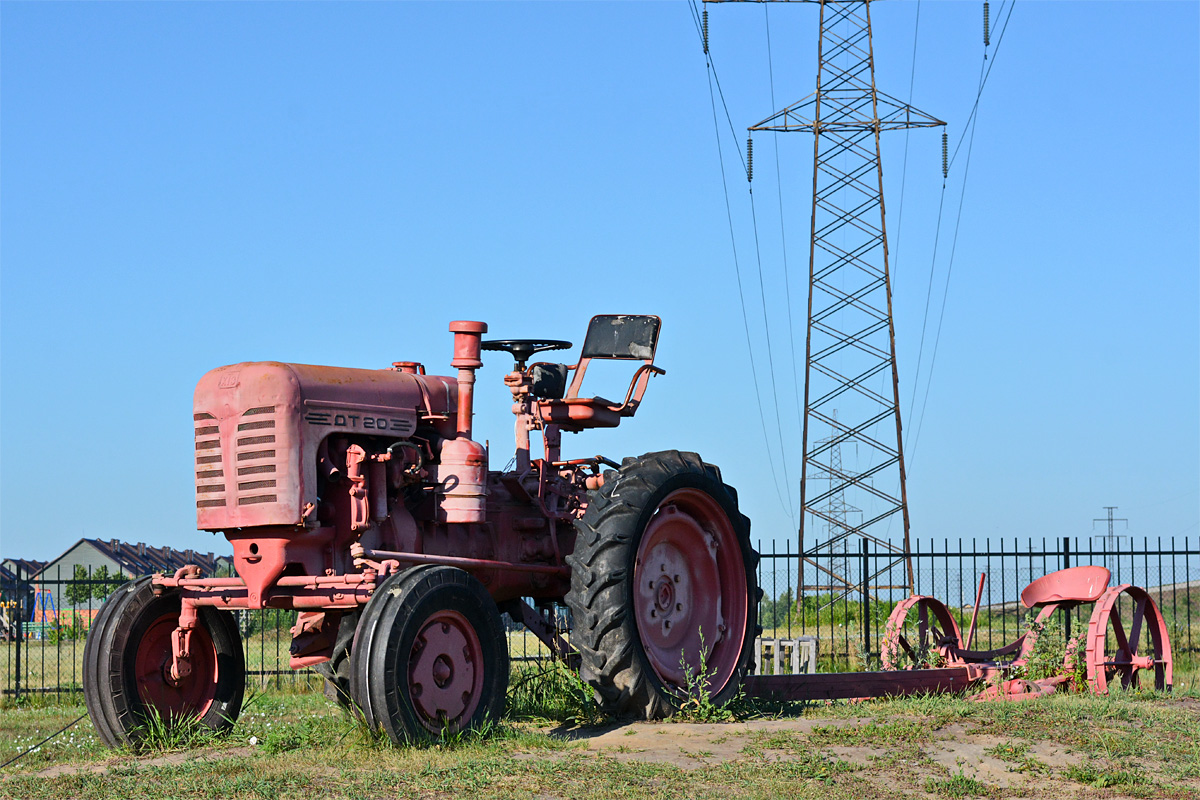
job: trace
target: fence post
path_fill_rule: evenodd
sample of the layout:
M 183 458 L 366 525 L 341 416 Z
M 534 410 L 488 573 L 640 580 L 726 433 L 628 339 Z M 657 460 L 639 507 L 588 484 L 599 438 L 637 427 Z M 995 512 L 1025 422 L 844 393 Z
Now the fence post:
M 870 582 L 869 555 L 868 557 L 869 540 L 863 537 L 862 542 L 862 594 L 864 654 L 864 667 L 869 664 L 871 653 L 870 602 L 868 586 Z
M 17 595 L 15 599 L 15 608 L 16 612 L 15 631 L 16 638 L 15 647 L 15 669 L 14 702 L 19 701 L 21 694 L 21 676 L 22 672 L 21 657 L 24 635 L 22 618 L 24 612 L 22 582 L 19 577 L 21 573 L 20 567 L 16 572 L 18 579 L 16 583 L 17 589 Z
M 1073 616 L 1078 613 L 1077 609 L 1072 609 L 1063 612 L 1062 614 L 1064 621 L 1064 633 L 1065 639 L 1069 641 L 1071 639 L 1072 621 Z M 1070 539 L 1069 536 L 1064 536 L 1062 540 L 1062 561 L 1064 570 L 1071 567 Z

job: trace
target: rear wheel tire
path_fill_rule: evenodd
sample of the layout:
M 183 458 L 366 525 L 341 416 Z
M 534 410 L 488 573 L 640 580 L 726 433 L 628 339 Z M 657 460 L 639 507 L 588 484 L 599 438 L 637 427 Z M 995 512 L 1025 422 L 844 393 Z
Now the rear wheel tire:
M 150 575 L 124 585 L 112 594 L 97 616 L 85 646 L 83 676 L 85 703 L 101 738 L 108 746 L 139 745 L 154 719 L 169 723 L 191 718 L 216 731 L 229 730 L 239 716 L 244 693 L 245 663 L 236 621 L 230 613 L 202 606 L 191 639 L 191 674 L 176 682 L 169 677 L 172 659 L 171 635 L 178 625 L 181 603 L 178 593 L 167 591 L 155 597 Z
M 609 714 L 654 719 L 670 715 L 691 692 L 703 691 L 711 702 L 722 704 L 733 697 L 751 666 L 754 640 L 761 629 L 757 626 L 757 603 L 761 595 L 755 574 L 759 556 L 749 545 L 750 520 L 738 511 L 736 492 L 722 481 L 719 470 L 693 453 L 667 451 L 626 459 L 618 471 L 606 473 L 604 487 L 590 494 L 588 509 L 575 526 L 578 534 L 574 553 L 566 560 L 573 570 L 566 602 L 573 614 L 572 642 L 582 655 L 581 675 L 593 688 L 601 708 Z
M 419 567 L 391 577 L 376 589 L 362 616 L 351 653 L 351 691 L 368 726 L 384 732 L 395 743 L 435 740 L 440 734 L 474 730 L 499 720 L 504 708 L 509 675 L 507 643 L 497 606 L 481 583 L 463 570 L 444 566 Z

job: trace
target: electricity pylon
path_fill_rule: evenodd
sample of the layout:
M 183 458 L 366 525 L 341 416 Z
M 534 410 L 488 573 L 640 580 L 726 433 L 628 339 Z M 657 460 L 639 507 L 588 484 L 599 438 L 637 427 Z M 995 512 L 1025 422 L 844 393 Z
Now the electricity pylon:
M 820 570 L 815 548 L 805 549 L 807 523 L 823 522 L 840 530 L 825 546 L 853 537 L 868 540 L 894 557 L 873 575 L 863 574 L 859 591 L 888 588 L 872 582 L 903 562 L 909 591 L 916 589 L 911 557 L 902 432 L 879 136 L 881 132 L 946 124 L 876 89 L 869 0 L 707 0 L 711 2 L 816 2 L 820 10 L 817 91 L 748 128 L 752 132 L 811 132 L 815 135 L 803 426 L 804 451 L 801 484 L 800 552 Z M 841 496 L 863 512 L 858 524 L 844 524 L 827 510 L 826 503 Z M 902 519 L 903 545 L 899 548 L 879 535 L 880 527 L 898 516 Z M 830 456 L 843 445 L 856 445 L 860 462 L 847 471 Z M 815 441 L 814 422 L 832 428 L 832 436 Z M 833 476 L 828 489 L 812 491 L 821 476 Z M 843 411 L 841 421 L 831 413 L 835 404 Z
M 852 590 L 855 585 L 852 579 L 846 534 L 853 530 L 850 524 L 850 515 L 861 514 L 861 510 L 847 503 L 843 491 L 838 488 L 846 474 L 843 470 L 841 447 L 837 440 L 838 430 L 831 429 L 830 438 L 821 440 L 820 444 L 829 444 L 831 471 L 815 475 L 814 479 L 828 480 L 831 493 L 821 510 L 823 516 L 828 520 L 825 530 L 830 553 L 827 575 L 834 581 L 827 586 L 819 585 L 809 587 L 819 591 L 825 589 L 841 592 Z M 837 410 L 833 409 L 833 418 L 837 420 Z

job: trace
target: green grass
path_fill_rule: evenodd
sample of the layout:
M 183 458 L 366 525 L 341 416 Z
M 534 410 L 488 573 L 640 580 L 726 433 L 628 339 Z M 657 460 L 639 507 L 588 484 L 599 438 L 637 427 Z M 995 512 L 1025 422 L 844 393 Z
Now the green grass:
M 251 696 L 234 730 L 226 736 L 176 737 L 156 734 L 148 752 L 110 751 L 100 746 L 87 720 L 0 773 L 0 798 L 131 798 L 438 797 L 507 798 L 511 797 L 652 798 L 808 797 L 835 800 L 866 797 L 963 798 L 1006 794 L 965 765 L 952 772 L 928 760 L 925 748 L 953 746 L 956 736 L 995 737 L 988 753 L 1028 775 L 1037 797 L 1055 798 L 1105 790 L 1122 796 L 1200 798 L 1200 707 L 1195 698 L 1167 697 L 1146 693 L 1110 697 L 1058 696 L 1035 702 L 978 704 L 947 695 L 882 701 L 812 705 L 795 713 L 802 721 L 784 729 L 770 720 L 747 730 L 744 723 L 705 727 L 723 733 L 701 741 L 689 726 L 660 725 L 653 731 L 680 731 L 693 754 L 691 767 L 638 760 L 646 738 L 617 740 L 640 743 L 597 754 L 583 745 L 591 729 L 578 727 L 577 709 L 554 698 L 556 687 L 570 689 L 565 673 L 549 672 L 537 678 L 528 672 L 516 675 L 509 716 L 491 730 L 421 747 L 393 747 L 366 735 L 357 721 L 320 696 L 270 692 Z M 83 713 L 79 706 L 8 709 L 0 717 L 0 761 L 4 761 Z M 1022 768 L 1033 746 L 1047 741 L 1076 754 L 1074 763 L 1031 773 Z M 712 753 L 731 737 L 741 737 L 732 757 L 712 763 Z M 54 778 L 36 774 L 51 766 L 72 768 Z M 75 771 L 78 767 L 105 768 L 102 774 Z M 634 725 L 624 733 L 646 732 L 649 728 Z M 551 733 L 561 724 L 570 735 Z
M 979 796 L 985 797 L 994 795 L 993 789 L 985 784 L 974 778 L 959 773 L 945 779 L 927 779 L 926 784 L 927 791 L 940 797 L 961 798 Z

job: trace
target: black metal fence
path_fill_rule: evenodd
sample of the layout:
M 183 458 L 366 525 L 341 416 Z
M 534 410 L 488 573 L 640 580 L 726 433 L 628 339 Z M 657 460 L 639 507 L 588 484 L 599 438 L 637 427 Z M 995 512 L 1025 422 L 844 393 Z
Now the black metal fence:
M 943 602 L 962 623 L 970 619 L 981 577 L 985 575 L 975 648 L 992 649 L 1012 642 L 1025 630 L 1027 611 L 1019 602 L 1020 591 L 1035 579 L 1063 568 L 1090 564 L 1107 567 L 1112 574 L 1110 585 L 1130 584 L 1147 589 L 1158 606 L 1169 628 L 1176 663 L 1190 669 L 1200 662 L 1200 540 L 1153 537 L 1131 540 L 1125 548 L 1094 547 L 1084 538 L 1066 537 L 1052 539 L 912 540 L 911 560 L 916 594 L 932 596 Z M 765 591 L 759 615 L 767 634 L 787 638 L 799 635 L 818 636 L 822 670 L 864 669 L 878 664 L 887 618 L 897 603 L 910 595 L 907 565 L 897 552 L 866 540 L 859 540 L 844 549 L 828 545 L 813 547 L 802 560 L 791 543 L 761 542 L 760 587 Z M 1087 604 L 1072 611 L 1074 619 L 1086 619 L 1092 608 Z
M 1038 577 L 1066 567 L 1088 564 L 1107 566 L 1113 573 L 1111 585 L 1130 583 L 1147 589 L 1158 605 L 1169 628 L 1177 669 L 1200 670 L 1200 540 L 1144 538 L 1119 549 L 1095 548 L 1077 539 L 914 540 L 911 556 L 916 592 L 938 598 L 962 619 L 969 619 L 981 573 L 987 573 L 975 647 L 989 649 L 1014 641 L 1024 629 L 1025 613 L 1018 600 L 1021 589 Z M 818 640 L 818 662 L 823 671 L 877 667 L 886 620 L 894 605 L 909 595 L 907 566 L 894 552 L 866 541 L 840 551 L 837 545 L 818 547 L 801 560 L 792 541 L 760 542 L 759 584 L 765 593 L 759 611 L 765 637 L 815 636 Z M 52 574 L 6 576 L 0 591 L 0 694 L 4 704 L 28 697 L 71 697 L 81 691 L 83 651 L 89 625 L 104 599 L 119 583 L 116 575 Z M 260 688 L 318 687 L 322 679 L 310 670 L 292 671 L 289 667 L 290 631 L 295 612 L 267 610 L 238 613 L 250 683 Z M 515 660 L 538 660 L 550 656 L 537 640 L 522 630 L 510 630 L 510 652 Z

